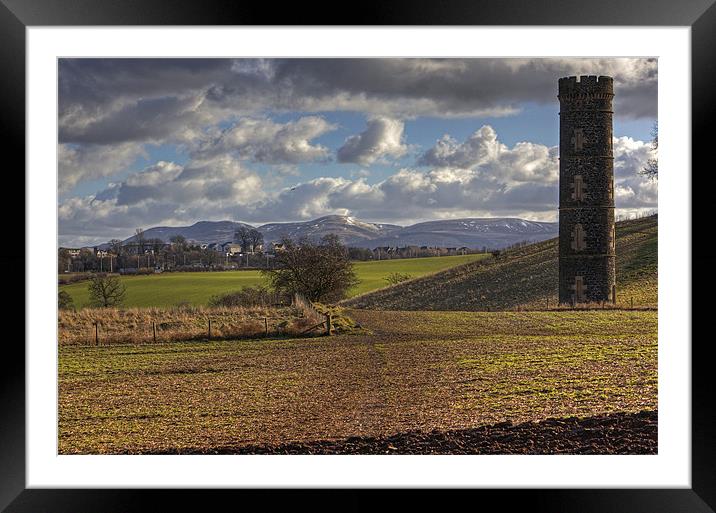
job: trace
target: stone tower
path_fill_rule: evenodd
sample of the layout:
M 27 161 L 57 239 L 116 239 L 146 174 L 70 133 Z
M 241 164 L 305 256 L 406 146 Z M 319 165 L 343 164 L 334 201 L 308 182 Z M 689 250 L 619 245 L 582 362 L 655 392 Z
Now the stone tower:
M 615 237 L 612 120 L 613 78 L 605 76 L 583 76 L 559 78 L 560 124 L 559 238 L 559 303 L 614 301 L 616 296 L 615 273 Z

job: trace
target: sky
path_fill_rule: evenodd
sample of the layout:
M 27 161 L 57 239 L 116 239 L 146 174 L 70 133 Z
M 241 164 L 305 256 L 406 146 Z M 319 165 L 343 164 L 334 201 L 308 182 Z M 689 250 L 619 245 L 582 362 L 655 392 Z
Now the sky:
M 58 221 L 60 246 L 85 246 L 131 236 L 137 228 L 190 225 L 203 220 L 232 220 L 253 224 L 307 220 L 330 214 L 350 215 L 362 220 L 406 225 L 427 220 L 473 217 L 519 217 L 532 220 L 557 221 L 559 103 L 556 97 L 558 77 L 577 75 L 608 75 L 614 77 L 615 200 L 618 216 L 657 210 L 657 183 L 638 174 L 652 154 L 652 129 L 657 119 L 657 59 L 387 59 L 367 59 L 59 59 Z

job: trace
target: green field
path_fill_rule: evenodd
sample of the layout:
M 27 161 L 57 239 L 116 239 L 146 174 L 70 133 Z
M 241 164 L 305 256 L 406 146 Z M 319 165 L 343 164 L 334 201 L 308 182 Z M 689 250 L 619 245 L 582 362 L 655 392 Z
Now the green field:
M 258 271 L 228 271 L 220 272 L 169 273 L 145 276 L 125 276 L 121 278 L 128 289 L 124 306 L 133 307 L 143 307 L 154 306 L 158 307 L 171 306 L 184 302 L 196 305 L 206 304 L 209 298 L 214 295 L 237 290 L 244 287 L 265 284 L 264 280 Z M 356 262 L 355 267 L 360 284 L 351 291 L 351 296 L 360 294 L 386 286 L 385 277 L 392 272 L 408 273 L 415 278 L 487 257 L 482 254 L 459 256 L 388 260 L 372 262 Z M 76 306 L 80 308 L 88 305 L 87 281 L 60 286 L 60 290 L 67 291 L 72 297 Z
M 372 333 L 307 339 L 270 339 L 105 346 L 59 346 L 59 453 L 79 453 L 232 452 L 248 444 L 276 444 L 297 441 L 346 439 L 353 436 L 381 436 L 418 430 L 425 432 L 471 428 L 507 421 L 515 423 L 573 416 L 586 417 L 615 412 L 655 411 L 657 406 L 657 311 L 470 312 L 388 312 L 355 310 L 346 312 Z

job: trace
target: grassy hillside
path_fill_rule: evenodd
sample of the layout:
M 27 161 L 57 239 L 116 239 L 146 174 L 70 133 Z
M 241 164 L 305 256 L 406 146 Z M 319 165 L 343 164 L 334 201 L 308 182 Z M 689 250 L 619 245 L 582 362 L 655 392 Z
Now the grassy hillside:
M 356 308 L 393 310 L 488 310 L 509 309 L 521 306 L 532 308 L 543 308 L 547 305 L 555 306 L 557 301 L 558 267 L 558 251 L 557 238 L 509 252 L 497 258 L 469 263 L 426 277 L 416 279 L 349 299 L 344 305 Z M 617 223 L 617 304 L 640 306 L 657 306 L 657 215 L 642 219 Z
M 258 271 L 229 271 L 223 272 L 168 273 L 143 276 L 125 276 L 121 278 L 127 289 L 125 307 L 163 307 L 186 303 L 194 305 L 205 305 L 211 296 L 240 289 L 247 286 L 266 285 L 265 281 Z M 387 260 L 371 262 L 356 262 L 355 267 L 360 283 L 351 291 L 351 295 L 361 294 L 385 286 L 384 277 L 393 272 L 407 273 L 414 277 L 422 276 L 474 261 L 484 259 L 487 255 L 475 254 L 473 255 Z M 89 302 L 87 287 L 87 281 L 60 286 L 60 290 L 65 290 L 72 296 L 75 306 L 81 308 L 86 307 Z

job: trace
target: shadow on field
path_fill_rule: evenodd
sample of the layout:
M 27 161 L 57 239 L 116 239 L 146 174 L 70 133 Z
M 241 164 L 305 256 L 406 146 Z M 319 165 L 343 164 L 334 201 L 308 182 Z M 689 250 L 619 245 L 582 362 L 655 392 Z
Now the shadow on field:
M 522 423 L 515 425 L 508 422 L 470 429 L 428 432 L 412 431 L 385 437 L 352 437 L 340 440 L 326 440 L 288 443 L 277 445 L 260 445 L 217 448 L 209 451 L 182 450 L 165 454 L 430 454 L 657 454 L 657 411 L 644 411 L 637 413 L 613 413 L 580 419 L 575 417 Z

